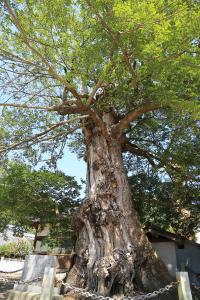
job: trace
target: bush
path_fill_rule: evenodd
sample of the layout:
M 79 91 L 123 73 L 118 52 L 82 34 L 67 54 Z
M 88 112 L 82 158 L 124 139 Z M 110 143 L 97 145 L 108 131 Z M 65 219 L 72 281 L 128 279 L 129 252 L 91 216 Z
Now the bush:
M 0 254 L 1 256 L 10 257 L 23 257 L 28 254 L 32 252 L 32 247 L 31 243 L 26 240 L 19 239 L 17 242 L 11 242 L 4 245 L 0 246 Z
M 15 251 L 15 243 L 10 243 L 0 246 L 0 255 L 3 256 L 8 257 L 12 257 Z

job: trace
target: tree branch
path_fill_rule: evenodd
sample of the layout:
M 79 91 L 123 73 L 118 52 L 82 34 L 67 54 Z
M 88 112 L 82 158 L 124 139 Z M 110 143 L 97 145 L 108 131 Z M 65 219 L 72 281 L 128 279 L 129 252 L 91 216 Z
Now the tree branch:
M 158 158 L 144 149 L 141 148 L 134 144 L 127 141 L 123 146 L 123 152 L 130 152 L 138 156 L 141 156 L 148 160 L 151 165 L 154 166 L 155 166 L 155 164 L 154 159 L 158 160 Z
M 51 75 L 57 80 L 66 86 L 67 88 L 78 101 L 81 102 L 81 98 L 79 94 L 74 87 L 58 74 L 52 66 L 48 61 L 36 48 L 32 46 L 29 38 L 28 37 L 26 32 L 21 25 L 15 13 L 7 0 L 3 0 L 5 6 L 12 18 L 14 24 L 20 33 L 23 41 L 31 51 L 31 52 L 39 57 L 44 65 L 48 68 L 48 73 Z
M 177 166 L 168 161 L 168 162 L 163 161 L 162 159 L 155 155 L 151 153 L 146 150 L 141 148 L 135 144 L 132 143 L 127 140 L 125 140 L 125 142 L 122 146 L 123 153 L 124 152 L 129 152 L 138 156 L 142 156 L 142 157 L 147 159 L 152 166 L 156 166 L 154 159 L 163 165 L 159 168 L 163 167 L 167 168 L 168 167 L 173 171 L 181 173 L 180 172 L 180 168 Z M 157 166 L 159 166 L 158 164 Z
M 113 32 L 108 25 L 101 15 L 97 12 L 95 12 L 96 15 L 100 22 L 102 26 L 109 34 L 112 37 L 113 41 L 115 44 L 121 51 L 122 52 L 125 63 L 127 66 L 129 70 L 132 77 L 132 82 L 135 89 L 138 87 L 138 82 L 136 76 L 135 70 L 130 60 L 129 54 L 128 53 L 126 49 L 121 45 L 119 40 L 118 37 L 120 34 L 120 32 Z M 86 2 L 91 9 L 92 7 L 92 5 L 90 0 L 86 0 Z
M 120 136 L 123 134 L 124 129 L 125 129 L 128 127 L 129 123 L 133 121 L 145 113 L 151 111 L 156 110 L 162 107 L 160 103 L 159 105 L 158 103 L 156 104 L 147 104 L 130 112 L 115 125 L 112 128 L 112 132 L 117 135 Z
M 0 149 L 0 154 L 16 148 L 20 146 L 25 143 L 27 143 L 31 141 L 33 141 L 43 136 L 44 136 L 51 131 L 63 125 L 69 124 L 77 120 L 83 119 L 84 118 L 88 118 L 88 115 L 84 115 L 86 116 L 82 116 L 68 120 L 62 121 L 58 123 L 53 125 L 47 129 L 42 132 L 39 133 L 35 135 L 25 139 L 19 142 L 11 144 L 11 145 L 2 149 Z
M 0 103 L 0 107 L 12 107 L 24 109 L 33 109 L 44 110 L 51 111 L 53 110 L 52 107 L 40 106 L 29 106 L 24 104 L 8 103 Z
M 7 59 L 8 60 L 16 61 L 17 63 L 17 61 L 22 63 L 36 67 L 41 67 L 41 66 L 29 60 L 22 58 L 21 57 L 10 52 L 1 48 L 0 51 L 0 55 L 1 55 Z
M 59 133 L 52 136 L 43 138 L 38 140 L 34 140 L 30 145 L 29 143 L 29 147 L 41 142 L 45 142 L 59 137 L 62 136 L 66 136 L 74 132 L 78 129 L 82 127 L 78 126 L 77 126 L 75 127 L 70 129 L 66 131 L 59 132 Z
M 69 106 L 68 103 L 69 105 L 68 101 L 64 101 L 61 105 L 53 106 L 48 109 L 51 111 L 56 111 L 61 115 L 74 114 L 78 114 L 76 113 L 84 114 L 82 113 L 88 114 L 96 125 L 99 126 L 99 127 L 104 135 L 107 139 L 110 139 L 109 134 L 108 136 L 107 128 L 105 124 L 95 111 L 91 108 L 87 106 L 83 105 L 82 107 L 76 106 Z
M 68 90 L 75 98 L 77 107 L 67 107 L 65 111 L 66 113 L 64 114 L 71 113 L 87 113 L 92 119 L 101 129 L 105 134 L 107 133 L 104 122 L 101 119 L 97 114 L 96 112 L 91 109 L 86 105 L 82 103 L 82 99 L 81 95 L 77 92 L 76 88 L 68 82 L 61 76 L 59 75 L 49 62 L 32 44 L 31 40 L 28 36 L 26 32 L 21 25 L 20 22 L 13 9 L 10 5 L 8 0 L 3 0 L 3 2 L 13 21 L 14 26 L 15 25 L 19 32 L 22 40 L 25 44 L 31 51 L 34 55 L 36 55 L 47 68 L 48 74 L 52 76 L 52 77 L 60 82 L 64 87 L 68 89 Z M 49 109 L 53 111 L 54 111 L 56 107 Z
M 101 75 L 100 77 L 95 86 L 94 86 L 92 91 L 90 95 L 89 96 L 87 103 L 87 104 L 89 107 L 91 103 L 92 104 L 95 95 L 98 90 L 102 85 L 104 81 L 104 77 L 108 74 L 109 74 L 109 73 L 112 68 L 114 64 L 113 62 L 110 62 L 105 68 L 103 71 L 102 77 Z
M 95 86 L 94 87 L 90 95 L 89 96 L 87 103 L 88 106 L 92 104 L 93 100 L 93 98 L 95 95 L 97 91 L 101 86 L 103 84 L 103 80 L 99 79 L 99 80 Z

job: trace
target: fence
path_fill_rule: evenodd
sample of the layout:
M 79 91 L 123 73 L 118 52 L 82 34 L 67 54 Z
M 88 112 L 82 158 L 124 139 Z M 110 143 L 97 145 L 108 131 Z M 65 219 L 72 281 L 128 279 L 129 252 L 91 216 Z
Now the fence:
M 178 294 L 179 300 L 195 300 L 199 298 L 197 298 L 193 299 L 192 296 L 190 284 L 188 274 L 187 272 L 177 272 L 177 281 L 170 284 L 158 290 L 151 293 L 137 295 L 132 297 L 126 297 L 122 299 L 125 300 L 146 300 L 156 298 L 161 295 L 169 293 L 175 289 L 177 286 L 178 290 Z M 86 289 L 79 288 L 71 285 L 67 283 L 65 283 L 61 280 L 62 281 L 59 281 L 62 286 L 65 286 L 67 293 L 70 293 L 70 296 L 75 294 L 80 296 L 83 298 L 88 298 L 94 300 L 114 300 L 114 298 L 110 297 L 105 297 L 101 295 L 98 295 L 89 291 Z M 42 289 L 42 292 L 45 296 L 45 300 L 50 299 L 48 300 L 52 299 L 52 294 L 48 296 L 46 294 L 48 290 L 49 287 L 52 286 L 53 279 L 51 278 L 52 279 L 47 282 L 46 280 L 44 291 Z M 18 281 L 18 283 L 22 283 L 31 284 L 36 281 L 42 279 L 42 277 L 40 277 L 32 281 L 26 282 Z M 5 282 L 9 282 L 9 279 L 4 278 L 0 278 L 0 283 L 1 281 Z M 200 288 L 193 285 L 192 285 L 194 289 L 196 289 L 200 294 Z M 49 273 L 55 274 L 55 270 L 56 269 L 52 268 L 52 272 Z M 48 269 L 48 272 L 44 272 L 48 278 L 49 271 Z M 14 272 L 2 272 L 9 274 Z M 51 277 L 54 276 L 53 274 Z

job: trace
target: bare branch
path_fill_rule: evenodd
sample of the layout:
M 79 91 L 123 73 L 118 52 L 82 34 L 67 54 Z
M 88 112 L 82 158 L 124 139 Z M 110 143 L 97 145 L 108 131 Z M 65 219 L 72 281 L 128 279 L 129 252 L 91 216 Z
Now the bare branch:
M 81 126 L 77 126 L 75 127 L 70 129 L 66 131 L 59 132 L 58 134 L 53 135 L 49 137 L 41 138 L 43 139 L 38 139 L 34 141 L 30 144 L 29 143 L 29 147 L 41 142 L 44 142 L 55 139 L 61 136 L 66 136 L 70 134 L 71 134 L 76 131 L 76 130 L 81 128 Z
M 30 65 L 36 67 L 41 67 L 41 66 L 29 60 L 22 58 L 19 56 L 8 51 L 1 48 L 0 51 L 0 55 L 1 55 L 7 59 L 10 60 L 24 63 L 25 64 Z
M 145 113 L 148 112 L 159 109 L 162 107 L 161 104 L 154 104 L 150 103 L 152 104 L 147 104 L 128 113 L 125 117 L 120 120 L 118 124 L 114 125 L 112 129 L 113 133 L 114 133 L 120 136 L 121 135 L 123 134 L 124 129 L 126 129 L 128 127 L 129 123 L 133 121 Z
M 51 107 L 41 106 L 33 106 L 23 105 L 22 103 L 22 105 L 14 103 L 0 103 L 0 107 L 12 107 L 24 109 L 35 109 L 42 110 L 53 111 Z
M 92 101 L 93 103 L 93 98 L 95 95 L 97 91 L 101 86 L 103 84 L 103 80 L 100 79 L 94 87 L 90 95 L 89 96 L 88 100 L 87 105 L 91 105 Z
M 84 109 L 78 107 L 73 105 L 71 105 L 67 102 L 64 102 L 64 103 L 50 107 L 49 106 L 49 111 L 56 111 L 59 115 L 63 115 L 64 116 L 70 114 L 83 114 L 88 113 L 88 110 L 84 108 Z
M 105 70 L 103 71 L 106 71 L 102 73 L 105 73 L 101 75 L 99 79 L 95 86 L 94 86 L 92 91 L 90 95 L 89 96 L 87 103 L 87 105 L 89 105 L 93 102 L 94 98 L 95 95 L 98 89 L 102 86 L 104 81 L 104 77 L 109 73 L 112 68 L 114 64 L 114 62 L 110 62 L 105 68 Z

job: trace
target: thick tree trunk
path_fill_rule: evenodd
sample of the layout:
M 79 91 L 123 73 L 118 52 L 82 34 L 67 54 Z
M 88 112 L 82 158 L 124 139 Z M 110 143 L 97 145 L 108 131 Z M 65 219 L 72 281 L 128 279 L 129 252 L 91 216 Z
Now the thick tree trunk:
M 75 264 L 68 276 L 67 282 L 77 286 L 87 288 L 102 295 L 108 295 L 133 294 L 134 290 L 152 291 L 157 289 L 172 281 L 164 265 L 155 254 L 138 220 L 137 214 L 133 207 L 126 173 L 123 165 L 121 145 L 118 140 L 113 138 L 108 141 L 97 127 L 85 129 L 87 144 L 88 183 L 87 190 L 88 198 L 83 205 L 76 219 L 76 224 L 79 230 L 79 234 L 75 249 L 77 255 Z

